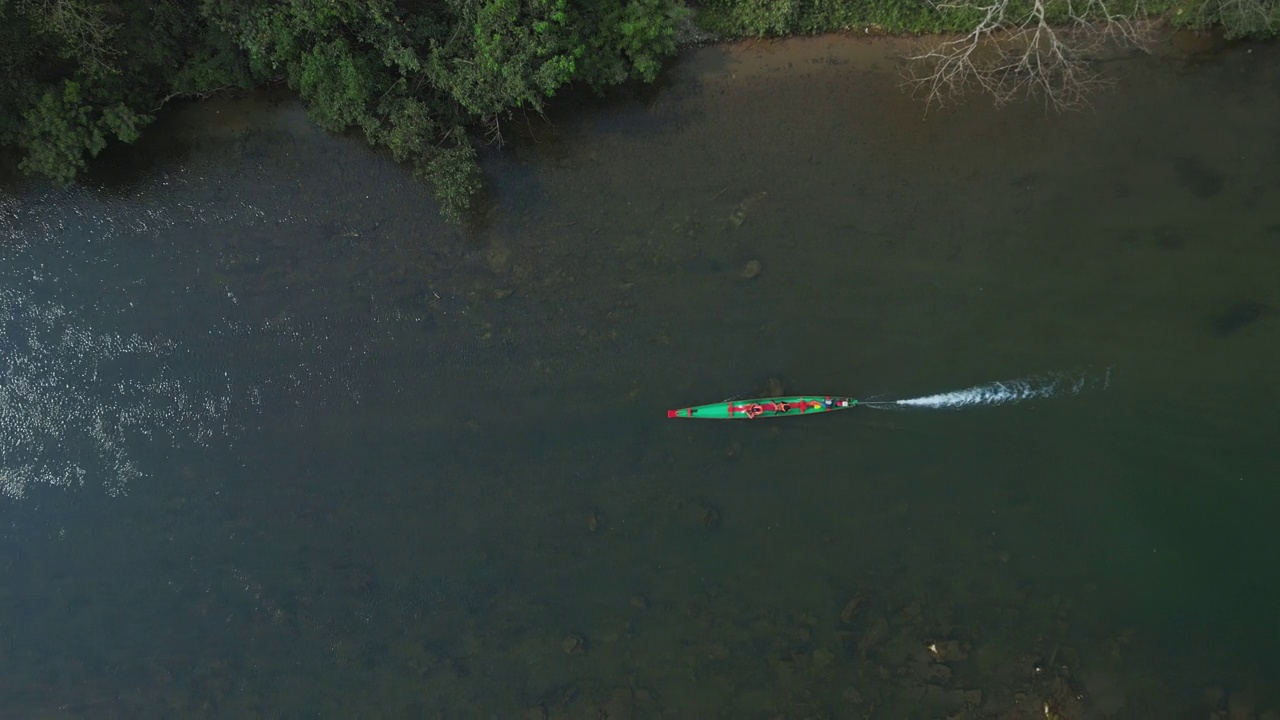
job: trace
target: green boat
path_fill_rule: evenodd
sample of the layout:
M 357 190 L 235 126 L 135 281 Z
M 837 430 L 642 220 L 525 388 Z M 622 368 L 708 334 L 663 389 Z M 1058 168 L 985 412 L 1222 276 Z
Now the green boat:
M 753 419 L 761 417 L 776 417 L 817 414 L 853 408 L 859 403 L 856 399 L 846 397 L 828 396 L 796 396 L 788 397 L 736 400 L 698 406 L 680 408 L 667 411 L 667 418 L 721 419 Z

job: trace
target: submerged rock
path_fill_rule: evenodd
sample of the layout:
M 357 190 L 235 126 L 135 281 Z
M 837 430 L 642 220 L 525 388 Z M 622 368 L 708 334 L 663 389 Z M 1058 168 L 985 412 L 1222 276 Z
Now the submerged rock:
M 719 527 L 721 520 L 720 513 L 715 507 L 705 504 L 701 508 L 701 523 L 704 529 L 713 530 Z
M 581 636 L 575 635 L 568 635 L 562 640 L 561 645 L 563 651 L 568 655 L 573 656 L 585 654 L 585 641 Z
M 861 593 L 857 593 L 850 598 L 843 608 L 840 614 L 841 622 L 846 625 L 851 624 L 857 614 L 858 609 L 866 599 L 865 595 Z
M 1231 690 L 1227 696 L 1227 714 L 1228 720 L 1252 720 L 1256 715 L 1256 702 L 1247 692 L 1240 690 Z
M 764 191 L 759 191 L 748 196 L 741 201 L 730 214 L 729 219 L 729 223 L 733 228 L 741 227 L 752 207 L 761 201 L 768 193 Z
M 1195 157 L 1180 157 L 1174 160 L 1174 167 L 1176 175 L 1181 185 L 1192 194 L 1202 199 L 1212 198 L 1217 195 L 1223 190 L 1225 183 L 1222 174 L 1210 167 L 1199 158 Z
M 506 273 L 510 266 L 511 258 L 511 253 L 509 249 L 501 245 L 494 244 L 487 249 L 485 255 L 487 264 L 489 268 L 493 273 L 501 275 Z
M 1224 337 L 1235 333 L 1262 318 L 1270 309 L 1266 304 L 1253 301 L 1244 301 L 1232 305 L 1214 317 L 1212 324 L 1214 334 L 1219 337 Z

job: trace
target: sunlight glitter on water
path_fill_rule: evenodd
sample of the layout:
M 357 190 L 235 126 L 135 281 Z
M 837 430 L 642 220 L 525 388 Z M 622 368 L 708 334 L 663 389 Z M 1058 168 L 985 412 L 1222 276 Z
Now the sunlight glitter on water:
M 359 398 L 351 366 L 362 358 L 337 349 L 333 323 L 278 314 L 266 319 L 246 314 L 230 288 L 202 322 L 177 307 L 156 302 L 153 284 L 167 281 L 162 264 L 127 254 L 180 226 L 292 223 L 290 212 L 271 213 L 233 195 L 220 202 L 192 202 L 165 191 L 185 182 L 180 173 L 162 178 L 126 198 L 104 199 L 82 188 L 54 191 L 21 200 L 0 197 L 0 233 L 5 261 L 0 276 L 0 494 L 21 499 L 34 484 L 62 487 L 95 484 L 111 495 L 124 494 L 131 482 L 147 474 L 142 448 L 208 447 L 220 439 L 227 442 L 243 428 L 242 416 L 263 411 L 264 399 L 297 403 L 309 394 Z M 160 331 L 139 332 L 121 328 L 131 323 Z

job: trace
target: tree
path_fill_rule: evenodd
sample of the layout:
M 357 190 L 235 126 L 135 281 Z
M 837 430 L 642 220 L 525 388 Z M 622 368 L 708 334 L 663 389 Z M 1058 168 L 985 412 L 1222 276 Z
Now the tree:
M 633 79 L 654 80 L 661 59 L 673 52 L 676 15 L 672 0 L 456 0 L 414 5 L 385 0 L 283 0 L 269 4 L 254 0 L 205 0 L 205 14 L 244 49 L 254 74 L 262 81 L 283 79 L 305 100 L 312 118 L 327 131 L 360 130 L 371 143 L 387 147 L 397 161 L 406 162 L 432 185 L 446 219 L 456 223 L 464 217 L 481 186 L 475 147 L 484 140 L 501 145 L 502 123 L 516 113 L 542 112 L 545 101 L 571 82 L 601 87 Z
M 923 50 L 909 58 L 907 84 L 916 92 L 924 95 L 929 104 L 944 104 L 976 88 L 991 95 L 999 106 L 1018 97 L 1039 97 L 1047 106 L 1061 111 L 1087 104 L 1089 93 L 1108 82 L 1092 64 L 1098 53 L 1109 48 L 1146 48 L 1150 32 L 1139 1 L 1119 12 L 1115 8 L 1121 0 L 962 0 L 938 3 L 938 8 L 971 19 L 972 31 Z
M 28 153 L 18 166 L 26 172 L 43 175 L 60 185 L 70 183 L 78 173 L 84 169 L 88 160 L 103 150 L 111 137 L 131 143 L 138 137 L 139 127 L 151 119 L 135 112 L 123 103 L 118 102 L 108 105 L 93 102 L 84 96 L 79 82 L 64 81 L 59 89 L 47 91 L 25 114 L 23 141 Z
M 248 84 L 240 53 L 202 19 L 194 0 L 0 0 L 0 85 L 0 143 L 20 150 L 20 169 L 60 185 L 72 182 L 111 141 L 133 142 L 165 101 L 183 95 L 202 95 L 217 87 Z
M 16 10 L 31 20 L 37 30 L 61 39 L 60 54 L 64 59 L 78 63 L 84 73 L 90 76 L 111 75 L 119 72 L 116 61 L 121 53 L 114 43 L 114 37 L 119 29 L 119 24 L 110 20 L 106 7 L 87 0 L 15 0 Z
M 1275 0 L 1205 0 L 1199 14 L 1199 19 L 1202 24 L 1219 23 L 1222 27 L 1226 38 L 1231 39 L 1247 37 L 1266 38 L 1275 36 L 1280 27 L 1280 3 Z
M 675 51 L 675 25 L 684 12 L 679 0 L 307 0 L 0 0 L 0 123 L 0 144 L 18 148 L 23 170 L 62 183 L 72 182 L 112 140 L 132 142 L 160 108 L 175 97 L 202 97 L 217 89 L 283 81 L 300 95 L 316 124 L 331 132 L 360 131 L 370 143 L 384 147 L 432 185 L 447 219 L 459 222 L 482 185 L 475 152 L 485 137 L 500 145 L 503 123 L 514 114 L 541 113 L 545 102 L 571 83 L 601 89 L 631 80 L 654 81 L 664 59 Z

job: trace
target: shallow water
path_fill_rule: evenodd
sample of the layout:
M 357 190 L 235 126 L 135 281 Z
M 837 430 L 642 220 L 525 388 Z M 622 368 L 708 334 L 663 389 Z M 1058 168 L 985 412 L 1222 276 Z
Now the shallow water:
M 480 231 L 462 234 L 439 224 L 430 197 L 401 170 L 353 141 L 322 136 L 287 99 L 265 96 L 200 105 L 168 116 L 141 148 L 109 159 L 98 190 L 17 191 L 0 205 L 6 382 L 0 389 L 5 585 L 0 587 L 0 686 L 22 712 L 91 717 L 388 715 L 630 712 L 640 715 L 936 717 L 980 701 L 982 712 L 1042 713 L 1045 700 L 1066 716 L 1175 717 L 1230 703 L 1278 710 L 1275 541 L 1278 322 L 1276 281 L 1280 141 L 1275 48 L 1244 48 L 1195 63 L 1175 54 L 1113 64 L 1119 84 L 1088 112 L 1050 117 L 1031 105 L 994 110 L 981 101 L 928 114 L 898 90 L 891 43 L 821 38 L 698 50 L 676 65 L 663 87 L 529 122 L 489 168 L 494 190 Z M 748 425 L 666 420 L 665 409 L 764 391 L 770 377 L 790 391 L 907 399 L 1058 370 L 1108 378 L 1080 393 L 997 407 L 872 410 Z

